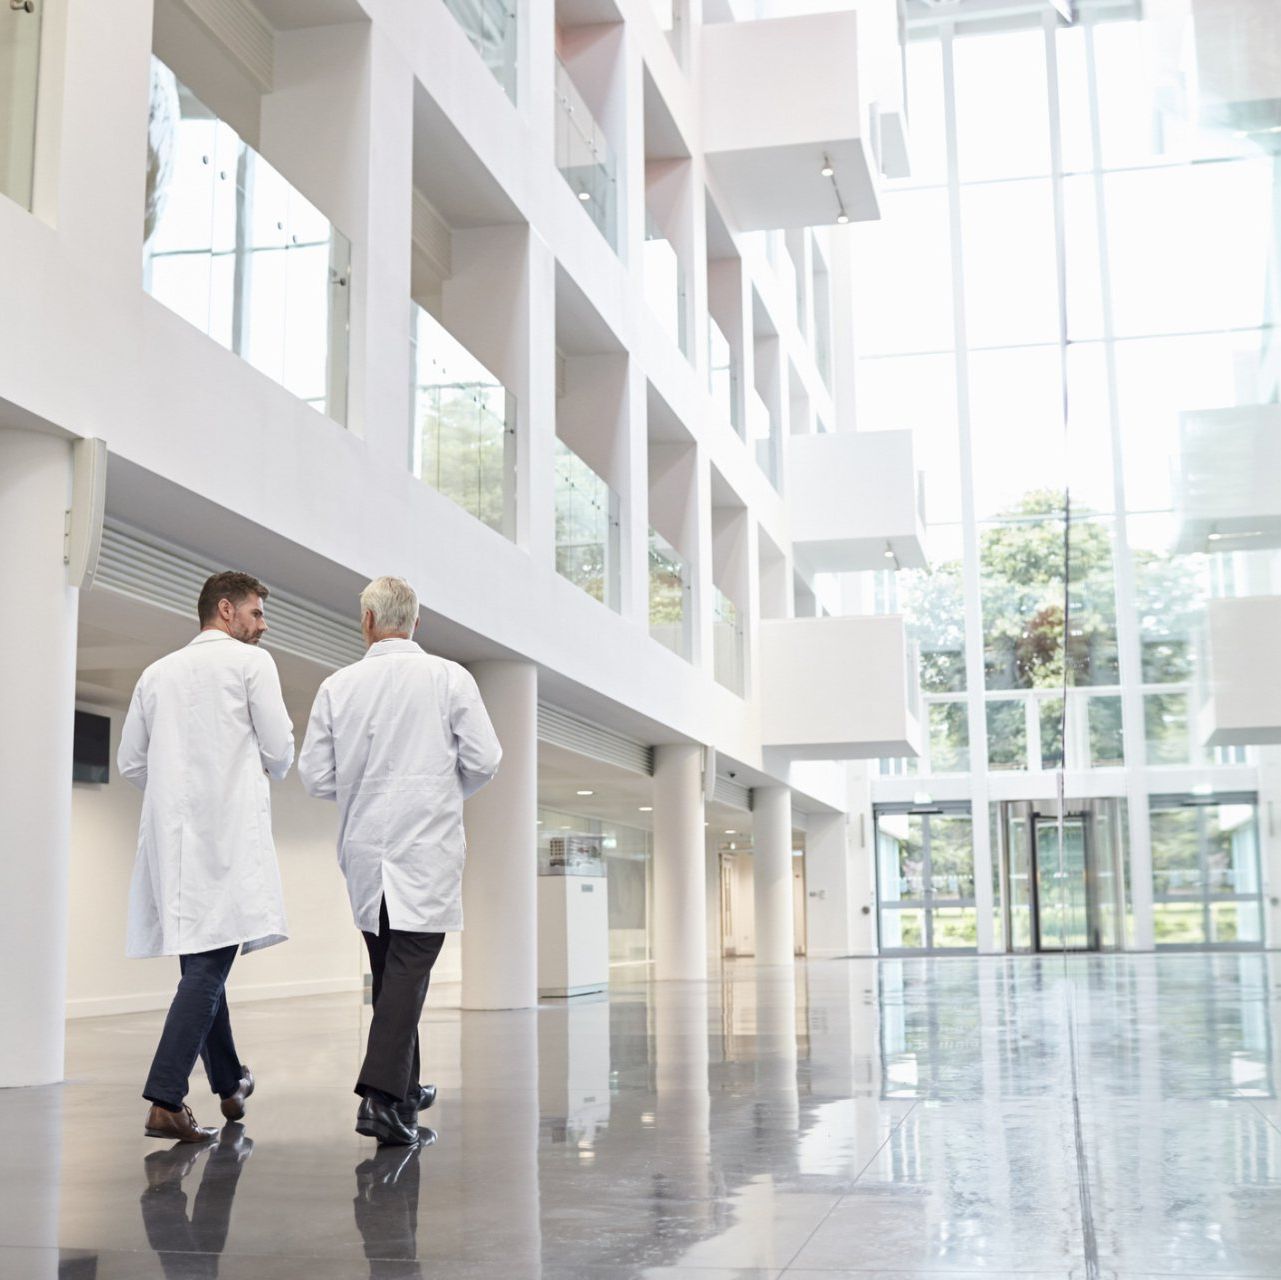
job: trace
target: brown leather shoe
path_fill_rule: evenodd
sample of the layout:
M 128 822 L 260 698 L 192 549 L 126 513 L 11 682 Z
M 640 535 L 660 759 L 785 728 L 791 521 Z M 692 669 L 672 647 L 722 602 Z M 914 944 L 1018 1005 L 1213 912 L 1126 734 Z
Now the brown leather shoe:
M 253 1093 L 255 1085 L 252 1071 L 242 1063 L 241 1070 L 243 1074 L 236 1091 L 221 1101 L 221 1110 L 224 1117 L 231 1121 L 240 1121 L 245 1114 L 245 1102 Z
M 217 1136 L 218 1130 L 214 1128 L 203 1128 L 198 1125 L 189 1106 L 184 1106 L 182 1111 L 176 1113 L 154 1104 L 148 1113 L 145 1124 L 146 1136 L 191 1143 L 203 1143 Z

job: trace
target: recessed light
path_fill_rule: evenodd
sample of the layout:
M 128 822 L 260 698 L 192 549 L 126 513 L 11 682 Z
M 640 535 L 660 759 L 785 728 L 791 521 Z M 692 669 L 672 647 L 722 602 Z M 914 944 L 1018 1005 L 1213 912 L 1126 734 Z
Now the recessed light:
M 641 812 L 652 812 L 653 806 L 639 806 L 638 811 Z
M 891 560 L 895 558 L 895 552 L 894 552 L 891 544 L 887 542 L 883 553 L 884 557 Z
M 836 221 L 838 225 L 846 225 L 849 221 L 848 215 L 842 212 L 837 218 Z
M 583 202 L 588 202 L 591 198 L 590 192 L 585 191 L 580 191 L 578 194 L 578 198 Z
M 730 835 L 736 835 L 738 830 L 734 829 L 727 829 L 723 834 Z
M 830 163 L 825 163 L 820 170 L 821 177 L 830 178 L 834 175 L 834 170 Z
M 579 796 L 593 796 L 595 791 L 587 789 L 580 789 L 575 793 Z

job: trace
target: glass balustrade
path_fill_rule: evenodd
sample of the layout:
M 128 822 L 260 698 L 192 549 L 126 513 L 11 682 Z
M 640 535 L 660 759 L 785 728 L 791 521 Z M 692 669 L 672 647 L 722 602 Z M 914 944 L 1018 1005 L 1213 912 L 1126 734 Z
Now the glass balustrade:
M 413 385 L 412 472 L 485 524 L 508 537 L 514 538 L 515 400 L 498 379 L 465 348 L 427 311 L 412 303 Z
M 351 242 L 265 160 L 179 82 L 166 66 L 153 58 L 145 218 L 144 287 L 156 299 L 303 400 L 340 423 L 346 419 Z
M 517 15 L 514 8 L 498 0 L 443 0 L 487 66 L 513 102 L 517 101 Z
M 733 601 L 718 588 L 713 589 L 713 670 L 716 681 L 732 692 L 743 696 L 745 684 L 745 638 L 740 611 Z
M 555 150 L 557 166 L 591 218 L 612 248 L 617 249 L 617 195 L 616 162 L 609 144 L 562 62 L 557 58 L 555 87 L 556 109 Z
M 709 391 L 725 419 L 737 430 L 741 430 L 736 409 L 737 393 L 737 375 L 732 348 L 720 327 L 709 313 L 708 320 L 708 377 Z
M 4 5 L 0 12 L 0 193 L 28 209 L 31 204 L 34 167 L 34 150 L 42 6 L 28 10 Z
M 779 443 L 777 427 L 773 416 L 759 393 L 754 388 L 749 396 L 748 411 L 749 438 L 753 447 L 758 465 L 775 488 L 779 489 Z
M 680 553 L 651 528 L 648 551 L 649 573 L 649 625 L 651 637 L 685 659 L 690 659 L 692 648 L 691 578 L 688 565 Z
M 665 330 L 683 353 L 687 353 L 686 294 L 684 270 L 675 248 L 654 219 L 647 216 L 643 263 L 645 290 L 647 302 Z
M 597 600 L 613 609 L 619 608 L 619 502 L 617 493 L 572 450 L 559 439 L 556 444 L 555 511 L 556 563 L 557 571 Z

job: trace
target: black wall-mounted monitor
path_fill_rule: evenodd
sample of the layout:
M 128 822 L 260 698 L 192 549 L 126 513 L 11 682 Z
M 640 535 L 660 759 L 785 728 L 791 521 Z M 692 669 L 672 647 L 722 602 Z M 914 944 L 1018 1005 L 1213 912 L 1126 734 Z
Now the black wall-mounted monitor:
M 109 782 L 110 728 L 110 718 L 77 710 L 74 718 L 73 781 L 104 784 Z

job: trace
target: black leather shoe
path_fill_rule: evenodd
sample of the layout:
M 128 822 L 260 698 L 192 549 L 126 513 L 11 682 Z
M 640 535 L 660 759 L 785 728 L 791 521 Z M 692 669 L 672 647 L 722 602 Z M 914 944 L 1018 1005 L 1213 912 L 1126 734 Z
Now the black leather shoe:
M 242 1076 L 236 1091 L 221 1101 L 220 1108 L 224 1117 L 230 1121 L 240 1121 L 245 1115 L 245 1101 L 253 1094 L 255 1083 L 252 1071 L 242 1063 L 241 1068 Z
M 421 1138 L 417 1124 L 407 1125 L 394 1106 L 381 1103 L 370 1097 L 364 1097 L 360 1105 L 355 1128 L 361 1135 L 375 1137 L 381 1144 L 407 1146 L 418 1144 Z
M 431 1107 L 435 1102 L 437 1095 L 437 1087 L 433 1084 L 414 1086 L 409 1098 L 403 1102 L 397 1103 L 395 1109 L 407 1127 L 413 1127 L 417 1122 L 418 1113 Z

